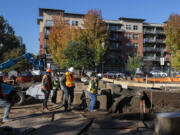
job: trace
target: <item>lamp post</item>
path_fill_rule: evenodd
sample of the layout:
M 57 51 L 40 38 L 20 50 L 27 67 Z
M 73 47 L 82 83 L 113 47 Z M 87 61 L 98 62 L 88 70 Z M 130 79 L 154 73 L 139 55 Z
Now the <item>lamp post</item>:
M 102 46 L 103 51 L 104 51 L 105 42 L 102 42 L 101 46 Z M 102 76 L 103 74 L 103 53 L 102 54 Z

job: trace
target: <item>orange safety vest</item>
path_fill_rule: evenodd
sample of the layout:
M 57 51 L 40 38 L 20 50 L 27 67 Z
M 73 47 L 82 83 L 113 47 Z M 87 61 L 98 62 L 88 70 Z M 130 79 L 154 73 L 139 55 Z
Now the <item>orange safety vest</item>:
M 46 87 L 43 82 L 44 82 L 44 79 L 47 79 L 47 84 L 48 90 L 52 89 L 50 87 L 50 81 L 47 76 L 46 74 L 45 74 L 42 79 L 42 90 L 46 90 Z
M 67 87 L 71 87 L 75 86 L 74 79 L 74 75 L 73 75 L 68 72 L 66 72 L 66 82 L 65 83 Z

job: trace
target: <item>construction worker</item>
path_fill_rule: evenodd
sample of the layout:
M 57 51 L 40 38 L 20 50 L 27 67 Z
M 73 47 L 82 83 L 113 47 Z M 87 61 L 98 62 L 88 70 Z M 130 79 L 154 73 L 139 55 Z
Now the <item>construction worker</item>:
M 94 107 L 97 100 L 97 94 L 96 96 L 98 89 L 98 80 L 96 76 L 96 73 L 94 72 L 90 73 L 88 75 L 90 78 L 89 84 L 87 90 L 88 94 L 90 98 L 90 104 L 88 110 L 92 112 L 93 110 L 94 112 Z
M 44 93 L 43 107 L 43 111 L 48 111 L 47 102 L 49 97 L 50 91 L 52 87 L 51 80 L 51 70 L 49 67 L 46 71 L 46 75 L 45 73 L 42 79 L 42 88 L 41 88 L 43 93 Z
M 66 73 L 62 76 L 61 80 L 60 84 L 61 82 L 61 87 L 64 93 L 65 97 L 65 101 L 64 108 L 65 106 L 65 111 L 69 111 L 71 109 L 71 105 L 73 101 L 74 97 L 75 79 L 74 81 L 74 68 L 72 67 L 70 67 Z M 69 99 L 70 96 L 70 101 Z
M 5 107 L 4 115 L 3 120 L 3 122 L 7 122 L 13 120 L 8 118 L 8 117 L 11 107 L 11 103 L 9 102 L 7 97 L 4 93 L 2 85 L 3 81 L 3 74 L 4 73 L 0 72 L 0 107 Z
M 58 90 L 60 89 L 60 85 L 58 77 L 55 77 L 54 81 L 53 82 L 53 86 L 52 91 L 53 89 L 53 95 L 51 101 L 54 103 L 56 103 L 57 91 Z

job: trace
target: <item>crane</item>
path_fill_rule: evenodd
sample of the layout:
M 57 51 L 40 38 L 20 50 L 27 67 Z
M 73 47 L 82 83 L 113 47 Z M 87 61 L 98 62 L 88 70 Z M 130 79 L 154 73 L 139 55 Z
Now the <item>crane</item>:
M 25 53 L 24 55 L 20 56 L 19 57 L 14 59 L 10 59 L 7 61 L 0 64 L 0 73 L 3 70 L 8 68 L 14 65 L 19 62 L 25 60 L 23 59 L 27 59 L 29 63 L 32 63 L 33 64 L 35 69 L 39 69 L 39 70 L 43 68 L 43 62 L 41 58 L 40 61 L 38 61 L 34 59 L 32 54 L 30 53 Z M 19 90 L 18 90 L 12 86 L 9 85 L 5 83 L 1 83 L 1 85 L 3 88 L 4 94 L 7 95 L 11 95 L 13 94 L 15 104 L 19 105 L 23 103 L 24 102 L 24 98 L 25 96 L 23 92 Z

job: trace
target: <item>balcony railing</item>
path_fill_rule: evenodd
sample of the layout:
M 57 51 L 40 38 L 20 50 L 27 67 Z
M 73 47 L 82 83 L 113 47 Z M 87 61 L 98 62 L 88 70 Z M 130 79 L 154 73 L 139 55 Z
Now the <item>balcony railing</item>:
M 165 43 L 165 40 L 163 39 L 156 39 L 156 42 L 159 43 Z
M 161 30 L 156 30 L 156 33 L 161 34 L 165 34 L 165 32 Z
M 52 21 L 46 21 L 45 23 L 45 27 L 52 27 L 54 24 L 54 22 Z
M 144 56 L 143 58 L 146 62 L 147 60 L 150 61 L 160 61 L 160 57 L 156 56 Z
M 144 30 L 144 34 L 155 34 L 155 31 L 153 30 Z
M 154 39 L 146 39 L 145 38 L 144 43 L 153 43 L 157 41 Z
M 166 49 L 162 48 L 155 47 L 157 48 L 151 47 L 144 47 L 143 50 L 144 52 L 148 51 L 157 52 L 166 51 Z

